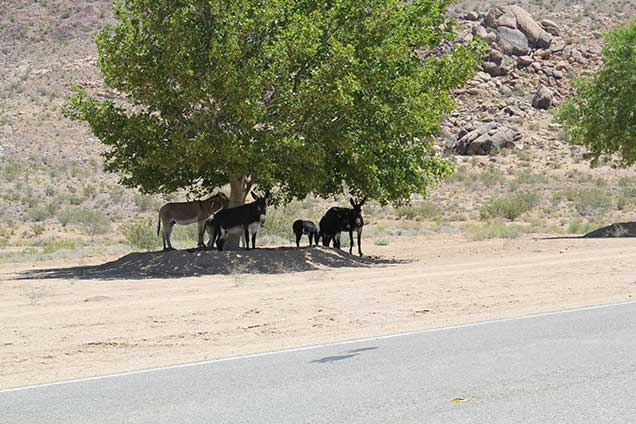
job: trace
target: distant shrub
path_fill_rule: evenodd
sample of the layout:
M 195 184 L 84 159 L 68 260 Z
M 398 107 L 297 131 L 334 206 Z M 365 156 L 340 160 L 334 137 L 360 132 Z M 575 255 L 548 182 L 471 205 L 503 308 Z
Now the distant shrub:
M 435 203 L 428 201 L 423 201 L 425 202 L 420 202 L 416 205 L 399 207 L 395 210 L 400 218 L 412 220 L 433 220 L 441 217 L 442 213 L 441 209 Z
M 61 250 L 71 250 L 76 248 L 77 244 L 76 240 L 70 239 L 47 239 L 42 245 L 43 253 L 47 254 L 55 252 Z
M 611 196 L 603 190 L 592 188 L 587 189 L 582 189 L 575 191 L 573 199 L 575 210 L 582 216 L 595 216 L 604 213 L 611 205 Z
M 378 239 L 373 243 L 377 246 L 387 246 L 391 243 L 388 240 L 384 239 Z
M 153 250 L 159 248 L 161 245 L 161 240 L 156 233 L 156 222 L 151 218 L 142 220 L 121 226 L 121 232 L 130 246 L 136 250 Z
M 523 229 L 517 226 L 512 226 L 499 222 L 493 222 L 481 225 L 473 225 L 466 227 L 466 231 L 472 240 L 476 241 L 499 238 L 506 239 L 512 239 L 520 237 L 523 233 Z
M 513 221 L 532 209 L 539 203 L 540 198 L 536 193 L 526 192 L 522 192 L 506 196 L 501 197 L 494 200 L 480 209 L 480 215 L 481 219 L 486 220 L 496 218 L 504 218 Z
M 134 196 L 134 202 L 137 207 L 143 212 L 154 211 L 158 211 L 162 204 L 160 200 L 152 196 L 136 193 Z
M 40 222 L 44 221 L 55 216 L 57 208 L 53 203 L 47 203 L 49 204 L 37 206 L 28 210 L 27 214 L 27 218 L 31 221 Z
M 72 225 L 78 225 L 86 234 L 91 235 L 104 234 L 111 230 L 111 221 L 101 210 L 97 210 L 82 208 L 67 208 L 57 214 L 57 218 L 63 226 Z
M 300 212 L 301 208 L 299 202 L 292 202 L 287 205 L 278 207 L 268 208 L 267 210 L 265 226 L 258 233 L 263 236 L 275 236 L 288 241 L 293 240 L 293 233 L 292 226 L 294 221 L 298 219 L 308 219 L 311 217 L 302 216 Z
M 601 225 L 589 222 L 573 221 L 568 225 L 567 232 L 570 234 L 586 234 L 595 230 L 601 228 Z

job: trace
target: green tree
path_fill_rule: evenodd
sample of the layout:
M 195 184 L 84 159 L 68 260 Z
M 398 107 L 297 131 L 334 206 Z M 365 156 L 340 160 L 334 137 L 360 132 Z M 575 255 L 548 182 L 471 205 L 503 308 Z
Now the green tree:
M 415 0 L 407 2 L 388 0 L 120 0 L 114 2 L 116 23 L 98 34 L 99 67 L 107 85 L 122 94 L 114 99 L 99 99 L 78 86 L 64 109 L 68 117 L 88 122 L 94 134 L 109 148 L 105 154 L 107 170 L 121 173 L 123 185 L 139 188 L 143 193 L 169 193 L 181 188 L 197 194 L 230 183 L 232 204 L 242 204 L 252 183 L 265 191 L 274 190 L 285 200 L 312 194 L 325 197 L 347 190 L 386 202 L 402 202 L 412 193 L 426 194 L 426 189 L 451 173 L 449 163 L 431 156 L 429 137 L 438 131 L 440 119 L 454 107 L 449 92 L 465 83 L 473 74 L 482 52 L 480 43 L 466 43 L 453 48 L 447 47 L 456 34 L 445 12 L 451 0 Z
M 602 52 L 604 63 L 598 72 L 593 77 L 581 78 L 575 81 L 576 95 L 566 101 L 562 106 L 559 113 L 559 119 L 566 129 L 572 143 L 585 146 L 589 149 L 595 162 L 602 157 L 613 158 L 617 154 L 621 166 L 628 166 L 636 163 L 636 22 L 632 22 L 611 31 L 606 35 L 604 48 Z

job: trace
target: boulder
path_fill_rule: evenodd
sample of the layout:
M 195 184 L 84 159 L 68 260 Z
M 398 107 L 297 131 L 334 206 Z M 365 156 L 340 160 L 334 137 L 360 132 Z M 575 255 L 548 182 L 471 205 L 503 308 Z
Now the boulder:
M 485 62 L 482 66 L 484 72 L 492 76 L 493 77 L 497 77 L 504 76 L 508 74 L 508 69 L 500 64 L 498 64 L 491 62 Z
M 497 20 L 505 13 L 503 9 L 498 7 L 495 7 L 490 9 L 488 13 L 486 15 L 483 22 L 484 26 L 492 28 L 497 28 Z
M 456 144 L 446 145 L 460 155 L 488 155 L 493 149 L 510 148 L 515 147 L 514 141 L 519 140 L 522 135 L 517 131 L 504 125 L 501 125 L 495 122 L 491 122 L 471 131 L 463 130 L 458 134 L 458 140 Z
M 474 29 L 473 31 L 473 35 L 485 41 L 485 42 L 489 44 L 496 41 L 497 37 L 495 33 L 493 32 L 488 31 L 485 27 L 481 25 L 477 25 Z
M 525 68 L 531 65 L 534 61 L 532 57 L 528 56 L 522 56 L 517 59 L 517 66 L 520 68 Z
M 522 56 L 527 55 L 530 51 L 528 40 L 524 34 L 518 30 L 505 27 L 499 27 L 496 32 L 497 36 L 497 43 L 506 55 L 511 55 Z
M 492 49 L 489 54 L 487 58 L 488 61 L 498 64 L 501 64 L 504 58 L 504 56 L 502 52 L 498 50 L 494 49 Z
M 534 46 L 541 48 L 549 48 L 552 36 L 540 26 L 527 11 L 520 7 L 515 5 L 509 6 L 508 10 L 516 17 L 517 23 L 517 29 L 521 31 L 526 37 L 529 43 Z
M 517 19 L 515 15 L 511 13 L 506 13 L 502 15 L 496 20 L 496 26 L 498 27 L 505 26 L 503 27 L 508 27 L 513 29 L 517 29 Z
M 544 30 L 552 35 L 557 36 L 559 36 L 561 32 L 560 28 L 554 21 L 546 19 L 543 19 L 540 23 Z
M 465 20 L 470 21 L 477 21 L 480 19 L 480 15 L 479 13 L 475 11 L 472 11 L 467 13 L 461 17 Z
M 532 102 L 532 106 L 537 109 L 541 109 L 546 110 L 550 108 L 552 104 L 553 98 L 553 92 L 543 85 L 537 92 L 534 97 Z

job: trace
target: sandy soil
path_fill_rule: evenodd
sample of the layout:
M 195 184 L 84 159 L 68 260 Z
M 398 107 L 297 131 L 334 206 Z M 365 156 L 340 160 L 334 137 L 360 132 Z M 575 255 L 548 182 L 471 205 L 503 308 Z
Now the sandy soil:
M 584 306 L 625 301 L 636 295 L 636 241 L 628 239 L 491 240 L 471 243 L 460 236 L 441 235 L 395 239 L 386 247 L 368 246 L 365 253 L 395 260 L 369 259 L 363 262 L 321 248 L 299 252 L 282 249 L 241 254 L 262 273 L 248 274 L 238 264 L 230 268 L 200 265 L 222 262 L 220 257 L 199 256 L 199 266 L 184 269 L 177 261 L 160 261 L 160 255 L 133 255 L 107 265 L 89 267 L 115 258 L 94 259 L 83 264 L 55 263 L 0 265 L 0 389 L 79 377 L 350 339 Z M 273 257 L 283 257 L 274 268 L 258 268 Z M 163 272 L 171 278 L 152 278 Z M 170 264 L 159 269 L 157 263 Z

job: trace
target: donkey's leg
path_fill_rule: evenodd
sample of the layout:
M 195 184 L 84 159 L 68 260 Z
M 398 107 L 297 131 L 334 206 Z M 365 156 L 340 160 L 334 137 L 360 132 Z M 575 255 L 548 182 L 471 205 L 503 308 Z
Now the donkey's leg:
M 349 232 L 350 240 L 350 244 L 349 253 L 352 254 L 353 244 L 353 232 L 351 229 Z
M 198 236 L 197 247 L 200 248 L 205 246 L 203 239 L 204 239 L 205 225 L 205 221 L 198 221 Z
M 361 250 L 361 238 L 362 228 L 361 228 L 357 230 L 357 239 L 359 256 L 363 256 L 363 254 Z
M 314 233 L 312 232 L 311 231 L 308 235 L 309 243 L 309 247 L 311 247 L 313 243 Z
M 249 241 L 249 227 L 250 226 L 246 225 L 244 227 L 244 245 L 246 250 L 250 250 Z
M 252 235 L 252 248 L 255 249 L 255 244 L 256 236 L 257 232 L 255 231 Z
M 302 237 L 302 232 L 298 232 L 300 233 L 296 233 L 295 236 L 297 248 L 301 247 L 300 246 L 300 241 Z
M 175 221 L 170 221 L 165 227 L 165 237 L 167 244 L 167 250 L 175 250 L 172 245 L 171 242 L 171 234 L 175 225 Z

